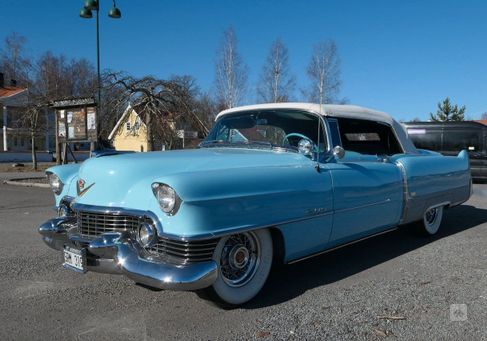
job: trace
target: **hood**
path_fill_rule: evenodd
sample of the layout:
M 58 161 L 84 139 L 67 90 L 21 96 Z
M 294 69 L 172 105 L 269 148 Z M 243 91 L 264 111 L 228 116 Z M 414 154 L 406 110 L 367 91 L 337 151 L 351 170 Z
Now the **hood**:
M 213 181 L 218 181 L 217 177 L 220 172 L 230 173 L 238 170 L 242 171 L 261 168 L 276 167 L 295 167 L 312 165 L 309 159 L 298 153 L 282 152 L 233 148 L 200 148 L 202 149 L 173 151 L 138 153 L 125 154 L 93 158 L 85 161 L 79 170 L 79 178 L 84 180 L 86 187 L 93 186 L 75 201 L 93 205 L 124 207 L 145 207 L 150 203 L 154 202 L 150 186 L 155 181 L 166 183 L 175 188 L 184 201 L 185 179 L 191 179 L 193 183 L 200 173 L 206 182 L 209 177 L 216 177 Z

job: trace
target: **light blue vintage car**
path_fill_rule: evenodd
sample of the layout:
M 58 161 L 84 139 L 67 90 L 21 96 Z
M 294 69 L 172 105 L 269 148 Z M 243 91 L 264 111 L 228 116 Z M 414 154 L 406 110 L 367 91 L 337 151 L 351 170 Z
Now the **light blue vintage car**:
M 434 152 L 416 149 L 400 124 L 384 113 L 356 106 L 285 103 L 240 107 L 221 112 L 207 139 L 195 150 L 99 155 L 79 165 L 56 166 L 46 170 L 55 196 L 59 216 L 39 226 L 39 231 L 46 244 L 62 253 L 65 267 L 82 273 L 88 271 L 124 275 L 141 285 L 158 289 L 191 290 L 228 305 L 237 305 L 249 301 L 262 289 L 274 262 L 291 263 L 332 250 L 358 240 L 391 231 L 404 224 L 412 223 L 431 236 L 439 230 L 444 210 L 469 200 L 472 188 L 468 156 L 464 150 L 455 157 L 446 157 Z

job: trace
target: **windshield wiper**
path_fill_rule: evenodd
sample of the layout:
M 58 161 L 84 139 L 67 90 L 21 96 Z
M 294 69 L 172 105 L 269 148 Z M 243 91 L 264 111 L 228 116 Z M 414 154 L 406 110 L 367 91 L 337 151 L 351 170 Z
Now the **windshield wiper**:
M 228 147 L 245 148 L 247 147 L 254 148 L 278 150 L 284 150 L 293 152 L 297 152 L 297 148 L 291 148 L 280 146 L 275 145 L 268 141 L 257 141 L 253 140 L 243 141 L 236 141 L 232 142 L 221 140 L 207 140 L 203 141 L 199 144 L 199 148 L 223 147 L 221 146 Z
M 216 144 L 223 144 L 226 142 L 222 140 L 204 140 L 206 141 L 202 141 L 199 145 L 199 147 L 205 147 L 212 146 Z

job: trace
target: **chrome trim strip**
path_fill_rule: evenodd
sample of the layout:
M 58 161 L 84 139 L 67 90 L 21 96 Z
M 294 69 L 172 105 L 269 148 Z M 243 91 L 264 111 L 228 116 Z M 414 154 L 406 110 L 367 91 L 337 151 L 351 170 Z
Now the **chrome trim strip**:
M 239 226 L 214 232 L 191 236 L 184 236 L 165 233 L 164 234 L 162 225 L 158 217 L 151 211 L 147 211 L 132 209 L 128 209 L 117 207 L 106 207 L 74 203 L 72 206 L 75 211 L 81 210 L 82 211 L 96 213 L 120 215 L 133 215 L 140 218 L 149 217 L 154 221 L 158 230 L 158 235 L 166 238 L 181 241 L 190 241 L 211 239 L 235 233 L 254 230 L 303 221 L 332 214 L 333 214 L 333 211 L 329 211 L 319 214 L 307 216 L 260 226 L 250 226 L 252 227 L 245 226 L 241 227 Z
M 389 197 L 388 199 L 387 199 L 377 202 L 366 204 L 363 205 L 350 208 L 345 208 L 337 210 L 334 211 L 335 215 L 337 213 L 341 213 L 359 209 L 361 209 L 373 206 L 384 204 L 392 201 L 391 200 Z
M 308 259 L 321 255 L 340 249 L 344 247 L 349 246 L 368 239 L 397 230 L 398 228 L 397 226 L 390 229 L 373 234 L 356 240 L 339 245 L 310 255 L 287 262 L 287 264 L 292 264 Z
M 409 196 L 409 188 L 406 171 L 404 165 L 399 161 L 394 162 L 399 169 L 401 173 L 403 185 L 403 206 L 401 216 L 398 224 L 402 224 L 406 219 L 409 208 L 410 197 Z
M 442 202 L 438 204 L 433 205 L 427 208 L 424 213 L 428 212 L 428 211 L 437 207 L 443 206 L 446 207 L 450 207 L 451 203 L 448 201 L 444 201 L 446 202 Z

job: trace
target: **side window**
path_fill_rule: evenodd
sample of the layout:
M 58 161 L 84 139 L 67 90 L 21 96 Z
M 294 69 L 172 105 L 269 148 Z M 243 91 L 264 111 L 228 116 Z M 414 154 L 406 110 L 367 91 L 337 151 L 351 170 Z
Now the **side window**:
M 481 134 L 477 131 L 449 131 L 445 129 L 443 136 L 443 151 L 452 151 L 456 152 L 464 149 L 471 152 L 475 152 L 481 150 Z
M 340 137 L 339 128 L 337 119 L 331 118 L 327 119 L 330 130 L 330 137 L 332 145 L 331 148 L 342 145 Z
M 372 121 L 356 119 L 341 118 L 337 118 L 339 126 L 340 137 L 342 145 L 345 150 L 357 152 L 362 154 L 375 155 L 391 155 L 401 153 L 403 152 L 401 147 L 390 126 L 382 123 Z
M 415 146 L 415 147 L 419 149 L 423 149 L 435 151 L 440 151 L 442 143 L 442 134 L 440 130 L 435 131 L 435 130 L 424 129 L 418 128 L 408 128 L 408 135 L 411 140 Z

